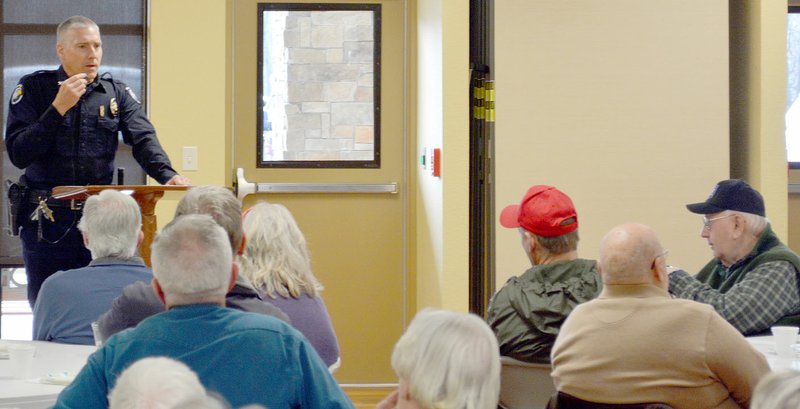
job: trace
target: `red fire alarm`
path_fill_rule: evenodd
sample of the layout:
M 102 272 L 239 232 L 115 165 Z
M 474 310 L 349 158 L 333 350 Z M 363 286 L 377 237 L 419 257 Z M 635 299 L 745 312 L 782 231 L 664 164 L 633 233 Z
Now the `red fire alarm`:
M 434 148 L 432 158 L 431 165 L 431 175 L 435 177 L 441 177 L 441 149 L 437 148 Z

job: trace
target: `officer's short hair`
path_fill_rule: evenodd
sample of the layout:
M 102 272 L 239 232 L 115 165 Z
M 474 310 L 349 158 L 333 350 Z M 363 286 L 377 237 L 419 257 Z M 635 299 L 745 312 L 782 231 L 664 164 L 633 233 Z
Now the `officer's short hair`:
M 77 15 L 68 18 L 59 24 L 56 32 L 57 36 L 57 43 L 62 43 L 64 35 L 66 31 L 73 27 L 92 27 L 97 29 L 98 33 L 100 32 L 98 25 L 92 20 L 84 16 Z

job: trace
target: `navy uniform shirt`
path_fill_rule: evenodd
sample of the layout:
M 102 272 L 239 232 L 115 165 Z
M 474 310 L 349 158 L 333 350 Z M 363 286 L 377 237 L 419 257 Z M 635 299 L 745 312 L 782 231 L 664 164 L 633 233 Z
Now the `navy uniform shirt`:
M 114 159 L 118 144 L 118 131 L 122 132 L 124 142 L 132 147 L 133 156 L 146 172 L 162 185 L 177 174 L 159 143 L 154 129 L 132 91 L 122 82 L 108 78 L 99 78 L 87 86 L 86 92 L 74 106 L 62 117 L 52 105 L 60 86 L 59 82 L 69 78 L 62 68 L 55 70 L 38 71 L 22 77 L 13 93 L 10 101 L 5 143 L 11 162 L 17 167 L 25 170 L 26 183 L 33 189 L 46 190 L 62 185 L 106 185 L 112 182 L 114 170 Z

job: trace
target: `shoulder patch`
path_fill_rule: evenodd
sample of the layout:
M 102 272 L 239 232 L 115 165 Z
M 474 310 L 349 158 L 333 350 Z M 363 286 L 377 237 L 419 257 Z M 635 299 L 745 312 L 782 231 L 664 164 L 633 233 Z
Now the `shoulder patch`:
M 23 90 L 23 86 L 20 82 L 13 91 L 10 103 L 14 105 L 21 101 L 23 97 L 24 92 Z
M 129 96 L 138 103 L 141 104 L 141 103 L 131 88 L 126 86 L 125 89 Z

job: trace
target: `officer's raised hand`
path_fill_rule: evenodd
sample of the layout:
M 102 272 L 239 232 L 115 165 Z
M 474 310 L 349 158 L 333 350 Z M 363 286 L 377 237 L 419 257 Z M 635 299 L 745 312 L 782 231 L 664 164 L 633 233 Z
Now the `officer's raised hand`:
M 59 90 L 52 104 L 55 109 L 63 116 L 70 109 L 75 106 L 82 95 L 86 92 L 86 88 L 88 84 L 88 75 L 85 73 L 80 73 L 70 77 L 61 83 Z

